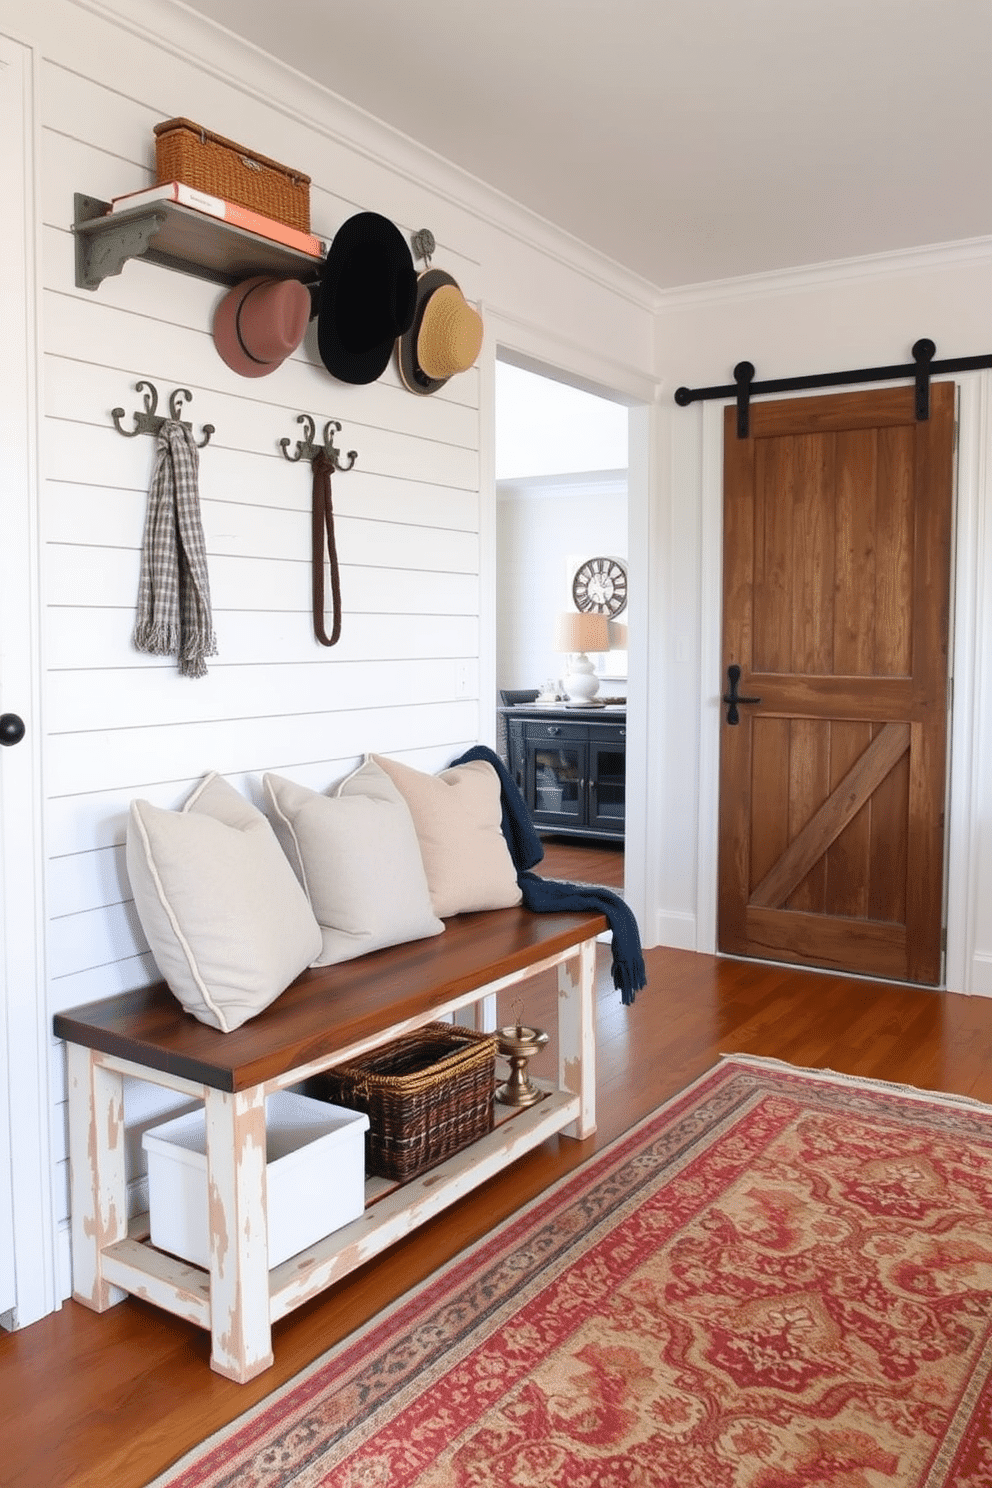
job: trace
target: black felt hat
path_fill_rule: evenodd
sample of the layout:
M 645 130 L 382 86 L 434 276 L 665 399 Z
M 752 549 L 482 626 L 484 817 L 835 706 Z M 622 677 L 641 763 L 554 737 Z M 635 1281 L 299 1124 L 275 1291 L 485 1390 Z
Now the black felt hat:
M 328 372 L 339 380 L 357 385 L 375 381 L 386 368 L 396 339 L 411 326 L 416 305 L 416 275 L 410 249 L 396 226 L 378 213 L 362 212 L 347 220 L 334 236 L 323 268 L 317 308 L 319 354 Z

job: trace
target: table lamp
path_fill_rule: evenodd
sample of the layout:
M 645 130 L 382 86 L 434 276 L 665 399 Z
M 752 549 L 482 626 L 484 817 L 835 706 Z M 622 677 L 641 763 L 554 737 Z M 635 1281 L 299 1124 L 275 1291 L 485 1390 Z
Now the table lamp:
M 569 702 L 579 705 L 590 702 L 599 690 L 599 680 L 586 652 L 606 652 L 609 648 L 609 624 L 606 615 L 573 611 L 559 614 L 556 626 L 555 639 L 555 650 L 570 654 L 569 671 L 563 680 Z

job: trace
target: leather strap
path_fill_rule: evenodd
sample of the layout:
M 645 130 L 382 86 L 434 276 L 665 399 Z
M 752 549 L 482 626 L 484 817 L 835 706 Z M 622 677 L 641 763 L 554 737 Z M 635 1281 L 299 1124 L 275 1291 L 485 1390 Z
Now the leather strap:
M 332 463 L 322 449 L 313 460 L 312 523 L 312 586 L 314 631 L 316 638 L 322 645 L 333 646 L 339 639 L 341 627 L 341 606 L 338 564 L 334 531 L 331 486 Z M 325 595 L 324 582 L 324 550 L 325 536 L 330 569 L 333 622 L 330 638 L 326 632 L 324 618 Z

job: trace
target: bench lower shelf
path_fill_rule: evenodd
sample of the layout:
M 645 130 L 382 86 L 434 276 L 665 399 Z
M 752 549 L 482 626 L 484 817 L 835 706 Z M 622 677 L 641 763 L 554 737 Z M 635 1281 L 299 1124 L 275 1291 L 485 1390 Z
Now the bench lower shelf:
M 404 1184 L 392 1186 L 378 1197 L 383 1181 L 372 1179 L 366 1185 L 371 1200 L 361 1216 L 269 1271 L 269 1320 L 273 1323 L 323 1291 L 505 1168 L 508 1164 L 575 1121 L 581 1108 L 578 1096 L 554 1088 L 544 1082 L 534 1081 L 546 1093 L 538 1103 L 520 1110 L 501 1108 L 508 1113 L 490 1132 L 444 1162 Z M 102 1253 L 104 1279 L 122 1290 L 149 1301 L 207 1330 L 211 1328 L 209 1272 L 155 1249 L 148 1239 L 148 1215 L 142 1214 L 130 1221 L 128 1238 L 106 1247 Z

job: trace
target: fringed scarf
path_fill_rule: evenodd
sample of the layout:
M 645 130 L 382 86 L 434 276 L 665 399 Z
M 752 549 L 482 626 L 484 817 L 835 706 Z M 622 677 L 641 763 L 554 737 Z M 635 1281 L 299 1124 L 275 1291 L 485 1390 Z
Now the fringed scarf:
M 482 760 L 492 765 L 500 779 L 502 815 L 501 827 L 515 867 L 525 906 L 533 912 L 564 912 L 589 910 L 601 913 L 607 918 L 612 935 L 612 978 L 624 1004 L 632 1004 L 647 981 L 638 925 L 631 910 L 618 894 L 604 886 L 545 879 L 528 870 L 544 858 L 544 848 L 535 830 L 521 792 L 501 759 L 488 746 L 475 745 L 451 763 L 457 765 L 474 760 Z
M 177 655 L 181 675 L 200 678 L 208 673 L 204 658 L 217 652 L 212 620 L 204 537 L 201 523 L 198 489 L 198 450 L 191 431 L 177 421 L 165 419 L 157 437 L 156 458 L 147 504 L 133 645 L 139 650 L 158 655 Z

